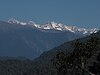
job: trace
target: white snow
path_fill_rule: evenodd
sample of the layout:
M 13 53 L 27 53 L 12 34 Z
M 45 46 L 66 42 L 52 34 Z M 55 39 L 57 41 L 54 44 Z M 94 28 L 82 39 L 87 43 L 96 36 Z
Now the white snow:
M 8 23 L 13 23 L 17 24 L 21 23 L 17 20 L 13 18 L 12 18 L 8 20 Z
M 24 26 L 25 25 L 29 25 L 33 27 L 35 27 L 41 29 L 47 30 L 52 29 L 62 31 L 69 31 L 75 33 L 79 32 L 77 33 L 89 34 L 95 33 L 100 29 L 95 28 L 91 29 L 81 28 L 75 27 L 77 26 L 64 25 L 60 23 L 57 23 L 53 21 L 49 23 L 43 25 L 39 25 L 37 24 L 33 21 L 29 21 L 28 23 L 22 22 L 19 21 L 13 18 L 12 18 L 8 20 L 8 23 L 14 24 L 23 25 Z
M 21 22 L 19 23 L 22 25 L 27 25 L 27 23 Z

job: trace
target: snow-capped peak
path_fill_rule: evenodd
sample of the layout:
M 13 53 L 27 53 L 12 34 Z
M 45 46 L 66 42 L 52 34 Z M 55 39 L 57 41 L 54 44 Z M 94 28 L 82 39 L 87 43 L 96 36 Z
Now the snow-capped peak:
M 34 21 L 30 21 L 29 20 L 28 25 L 31 25 L 33 27 L 40 28 L 40 25 L 36 24 Z
M 51 29 L 60 30 L 60 31 L 64 30 L 64 25 L 63 24 L 57 23 L 53 21 L 54 22 L 51 22 L 41 26 L 42 29 Z
M 21 22 L 13 18 L 12 18 L 8 20 L 8 23 L 15 24 L 26 25 L 28 24 L 24 22 Z
M 8 23 L 12 23 L 13 25 L 13 23 L 18 24 L 21 22 L 13 18 L 12 18 L 8 20 Z
M 34 25 L 36 23 L 32 21 L 30 21 L 29 20 L 28 25 Z

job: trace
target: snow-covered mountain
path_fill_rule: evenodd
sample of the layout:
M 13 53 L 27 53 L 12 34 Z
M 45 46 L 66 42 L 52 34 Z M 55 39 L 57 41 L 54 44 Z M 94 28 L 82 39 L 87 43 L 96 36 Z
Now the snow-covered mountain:
M 65 31 L 69 31 L 75 33 L 89 34 L 95 33 L 100 29 L 95 28 L 91 29 L 81 28 L 74 26 L 66 25 L 59 23 L 53 22 L 55 21 L 47 23 L 43 25 L 36 24 L 34 21 L 30 21 L 26 23 L 24 22 L 19 21 L 13 18 L 12 18 L 8 20 L 8 23 L 13 24 L 23 25 L 27 25 L 40 29 L 46 30 L 50 30 L 53 29 L 51 30 Z

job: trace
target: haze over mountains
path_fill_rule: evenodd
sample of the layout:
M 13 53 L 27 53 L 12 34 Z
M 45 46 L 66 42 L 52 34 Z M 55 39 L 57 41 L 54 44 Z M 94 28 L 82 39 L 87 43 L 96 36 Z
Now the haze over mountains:
M 59 23 L 52 22 L 44 24 L 45 25 L 40 25 L 36 24 L 32 21 L 30 21 L 27 23 L 22 22 L 17 20 L 13 18 L 9 20 L 7 21 L 9 22 L 0 21 L 0 56 L 7 56 L 12 57 L 23 56 L 29 58 L 34 58 L 39 56 L 39 55 L 45 51 L 47 51 L 64 43 L 65 42 L 73 40 L 78 38 L 83 37 L 92 33 L 95 33 L 99 30 L 96 28 L 91 29 L 79 28 L 75 26 L 69 26 Z

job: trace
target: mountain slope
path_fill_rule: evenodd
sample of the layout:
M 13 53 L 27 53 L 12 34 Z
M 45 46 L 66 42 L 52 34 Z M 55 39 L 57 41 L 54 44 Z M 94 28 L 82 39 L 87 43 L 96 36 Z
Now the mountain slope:
M 45 52 L 39 57 L 34 60 L 24 59 L 25 60 L 20 59 L 22 60 L 15 58 L 16 59 L 12 58 L 8 58 L 0 60 L 0 74 L 3 75 L 57 75 L 57 70 L 53 64 L 55 62 L 55 58 L 59 52 L 68 53 L 69 57 L 68 59 L 73 61 L 69 62 L 70 64 L 71 62 L 73 66 L 73 62 L 76 61 L 75 64 L 75 65 L 79 65 L 78 64 L 76 60 L 77 59 L 80 57 L 78 55 L 76 59 L 74 58 L 76 57 L 75 54 L 76 56 L 79 52 L 80 55 L 81 52 L 79 48 L 79 50 L 75 49 L 77 50 L 73 49 L 76 47 L 73 46 L 76 40 L 72 40 L 74 41 L 66 42 L 63 44 L 55 48 L 54 48 L 51 50 Z M 92 49 L 90 49 L 83 50 L 83 54 L 85 52 L 90 54 L 91 55 L 91 59 L 90 57 L 87 62 L 89 64 L 86 64 L 86 67 L 89 67 L 90 65 L 90 68 L 87 74 L 84 75 L 89 75 L 90 72 L 94 71 L 96 72 L 95 68 L 96 64 L 98 66 L 97 64 L 93 63 L 95 61 L 99 63 L 100 63 L 100 58 L 99 60 L 100 54 L 100 52 L 92 53 L 92 56 L 91 53 L 93 51 L 91 51 L 94 47 L 94 50 L 100 51 L 100 42 L 99 42 L 100 40 L 100 32 L 99 32 L 95 34 L 90 34 L 92 35 L 88 36 L 77 40 L 82 42 L 84 43 L 88 42 L 86 41 L 92 38 L 90 37 L 98 37 L 99 39 L 99 40 L 98 40 L 94 38 L 95 42 L 96 40 L 95 44 L 97 41 L 99 45 L 93 45 L 93 40 L 91 40 L 89 44 L 92 44 L 88 47 Z M 81 73 L 80 72 L 80 70 L 78 71 L 78 70 L 76 71 L 74 69 L 72 73 L 72 70 L 71 73 L 70 73 L 66 75 L 83 75 L 81 74 L 74 74 L 73 72 L 77 72 Z M 22 32 L 24 29 L 21 28 Z M 78 66 L 74 66 L 71 68 L 76 67 Z M 67 69 L 65 65 L 62 67 L 65 67 Z M 59 70 L 63 70 L 62 68 Z M 100 68 L 98 69 L 96 70 L 100 70 Z M 18 30 L 20 27 L 19 25 Z M 9 27 L 8 25 L 7 29 Z M 26 34 L 29 35 L 29 34 L 30 33 Z M 81 48 L 84 49 L 84 47 Z M 96 59 L 97 57 L 98 61 Z M 85 69 L 88 70 L 88 69 L 89 68 Z M 30 32 L 30 27 L 29 30 Z M 37 31 L 39 30 L 34 30 Z M 88 50 L 88 52 L 86 51 Z M 26 28 L 27 30 L 27 27 Z
M 47 51 L 65 42 L 66 41 L 71 41 L 71 40 L 85 36 L 87 36 L 80 33 L 75 33 L 68 31 L 60 31 L 52 29 L 48 30 L 41 29 L 28 25 L 23 25 L 19 24 L 19 22 L 14 21 L 14 23 L 10 22 L 12 23 L 8 23 L 6 22 L 0 21 L 0 56 L 8 56 L 13 57 L 22 56 L 30 58 L 34 58 L 38 56 L 45 51 Z
M 75 65 L 76 64 L 77 65 L 79 64 L 77 63 L 79 61 L 75 58 L 78 52 L 80 54 L 81 52 L 79 46 L 78 49 L 80 50 L 75 50 L 75 47 L 73 47 L 73 43 L 77 40 L 74 40 L 70 42 L 67 42 L 49 51 L 45 52 L 39 57 L 34 60 L 34 61 L 37 65 L 36 64 L 36 68 L 39 67 L 41 71 L 42 70 L 47 69 L 46 72 L 48 72 L 43 74 L 45 75 L 49 74 L 48 75 L 51 73 L 55 73 L 54 74 L 55 75 L 56 72 L 57 73 L 56 69 L 55 69 L 53 64 L 55 61 L 56 55 L 60 52 L 64 52 L 66 54 L 67 51 L 69 57 L 68 59 L 69 65 L 71 62 L 73 66 L 71 68 L 75 67 L 73 64 L 73 61 Z M 97 61 L 97 56 L 100 56 L 97 54 L 100 54 L 100 30 L 98 33 L 94 34 L 91 35 L 83 38 L 79 39 L 78 40 L 86 44 L 90 43 L 90 46 L 88 47 L 88 45 L 84 46 L 87 47 L 85 50 L 83 49 L 85 48 L 82 48 L 84 51 L 82 52 L 84 53 L 88 53 L 89 57 L 88 59 L 87 56 L 85 55 L 83 56 L 86 56 L 85 58 L 87 62 L 85 65 L 86 69 L 86 71 L 87 71 L 85 75 L 88 75 L 89 73 L 89 66 L 93 66 L 94 68 L 93 63 L 97 62 L 95 63 L 99 63 L 99 66 L 100 64 L 100 62 Z M 98 42 L 94 42 L 95 43 L 99 44 L 97 45 L 93 44 L 93 42 L 93 40 L 91 40 L 92 36 L 94 40 L 99 42 L 97 43 Z M 58 60 L 63 60 L 65 56 L 60 57 L 63 59 L 56 59 Z M 73 70 L 75 71 L 71 72 L 72 73 L 67 75 L 73 75 L 71 74 L 78 71 Z M 97 51 L 95 51 L 94 53 L 94 50 L 92 54 L 92 49 Z M 95 68 L 93 69 L 92 67 L 92 71 L 96 69 Z M 87 40 L 90 40 L 90 42 L 89 41 L 87 42 Z M 77 58 L 80 57 L 79 55 Z M 94 46 L 90 47 L 92 45 Z M 58 62 L 60 63 L 62 61 Z M 81 73 L 81 72 L 82 71 L 78 72 Z M 61 70 L 63 69 L 62 67 Z M 76 45 L 78 45 L 77 43 Z M 75 61 L 76 61 L 75 63 L 74 60 Z M 99 67 L 100 69 L 100 65 Z M 75 75 L 77 75 L 76 73 Z M 98 60 L 100 61 L 99 59 Z

